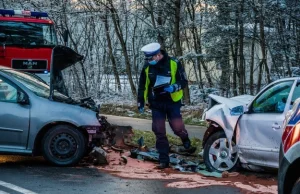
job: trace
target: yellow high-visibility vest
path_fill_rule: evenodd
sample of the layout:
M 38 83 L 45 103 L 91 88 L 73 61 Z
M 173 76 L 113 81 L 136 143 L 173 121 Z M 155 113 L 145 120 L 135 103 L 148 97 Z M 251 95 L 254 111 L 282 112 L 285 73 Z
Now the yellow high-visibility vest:
M 177 63 L 174 60 L 170 60 L 171 76 L 171 84 L 174 84 L 176 81 Z M 145 69 L 146 79 L 144 95 L 144 100 L 146 103 L 148 96 L 148 90 L 150 82 L 149 75 L 148 77 L 149 70 L 149 66 Z M 180 100 L 183 96 L 183 91 L 181 88 L 181 90 L 171 93 L 171 97 L 174 102 L 176 102 Z

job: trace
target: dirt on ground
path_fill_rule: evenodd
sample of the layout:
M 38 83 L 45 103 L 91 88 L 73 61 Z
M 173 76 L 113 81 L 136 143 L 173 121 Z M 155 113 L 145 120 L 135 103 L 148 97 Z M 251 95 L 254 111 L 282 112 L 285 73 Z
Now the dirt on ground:
M 179 188 L 189 188 L 206 187 L 214 185 L 218 185 L 231 186 L 236 187 L 241 189 L 241 193 L 248 194 L 256 193 L 273 194 L 277 194 L 277 182 L 275 174 L 263 173 L 255 173 L 242 171 L 233 173 L 228 173 L 222 178 L 208 177 L 203 175 L 199 173 L 186 172 L 182 172 L 169 168 L 162 170 L 156 169 L 157 162 L 149 161 L 145 161 L 136 159 L 130 157 L 131 154 L 129 150 L 120 151 L 116 151 L 111 149 L 107 149 L 107 156 L 108 164 L 103 166 L 97 166 L 98 169 L 109 173 L 115 176 L 126 178 L 135 179 L 157 179 L 170 180 L 166 187 Z

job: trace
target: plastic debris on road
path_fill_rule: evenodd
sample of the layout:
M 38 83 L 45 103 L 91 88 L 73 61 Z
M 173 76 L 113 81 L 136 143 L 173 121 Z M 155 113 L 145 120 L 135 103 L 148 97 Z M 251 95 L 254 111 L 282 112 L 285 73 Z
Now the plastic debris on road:
M 216 172 L 211 172 L 207 171 L 205 165 L 201 162 L 197 162 L 188 160 L 181 156 L 180 154 L 176 153 L 171 153 L 170 155 L 169 153 L 170 164 L 172 168 L 177 170 L 181 172 L 190 172 L 188 173 L 194 172 L 202 174 L 204 176 L 220 178 L 222 178 L 222 173 Z M 130 152 L 131 154 L 130 156 L 139 160 L 145 160 L 158 162 L 159 160 L 159 154 L 155 148 L 151 148 L 145 149 L 143 142 L 144 142 L 143 137 L 142 137 L 138 140 L 139 148 L 132 149 Z M 178 150 L 177 146 L 173 145 L 172 145 L 170 151 L 174 150 Z M 188 153 L 183 153 L 184 156 L 188 155 L 186 154 Z

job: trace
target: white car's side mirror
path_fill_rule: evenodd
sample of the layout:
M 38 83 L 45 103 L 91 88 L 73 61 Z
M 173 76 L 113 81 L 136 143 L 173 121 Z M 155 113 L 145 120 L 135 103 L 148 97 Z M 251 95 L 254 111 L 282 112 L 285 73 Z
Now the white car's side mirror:
M 243 114 L 244 112 L 244 107 L 242 106 L 238 106 L 236 107 L 235 107 L 231 109 L 230 110 L 230 115 L 234 116 L 238 116 Z

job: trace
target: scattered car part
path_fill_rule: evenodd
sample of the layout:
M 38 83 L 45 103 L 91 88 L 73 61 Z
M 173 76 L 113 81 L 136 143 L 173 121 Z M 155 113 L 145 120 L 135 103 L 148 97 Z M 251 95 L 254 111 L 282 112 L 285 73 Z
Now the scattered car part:
M 235 177 L 239 175 L 239 173 L 235 172 L 229 173 L 231 172 L 225 171 L 223 172 L 222 173 L 222 178 Z
M 107 153 L 104 151 L 105 150 L 99 147 L 94 147 L 92 151 L 89 154 L 90 159 L 88 160 L 92 160 L 93 165 L 99 165 L 108 164 L 107 157 Z
M 126 156 L 121 156 L 122 161 L 120 161 L 122 165 L 123 163 L 126 164 L 127 164 L 128 161 Z

